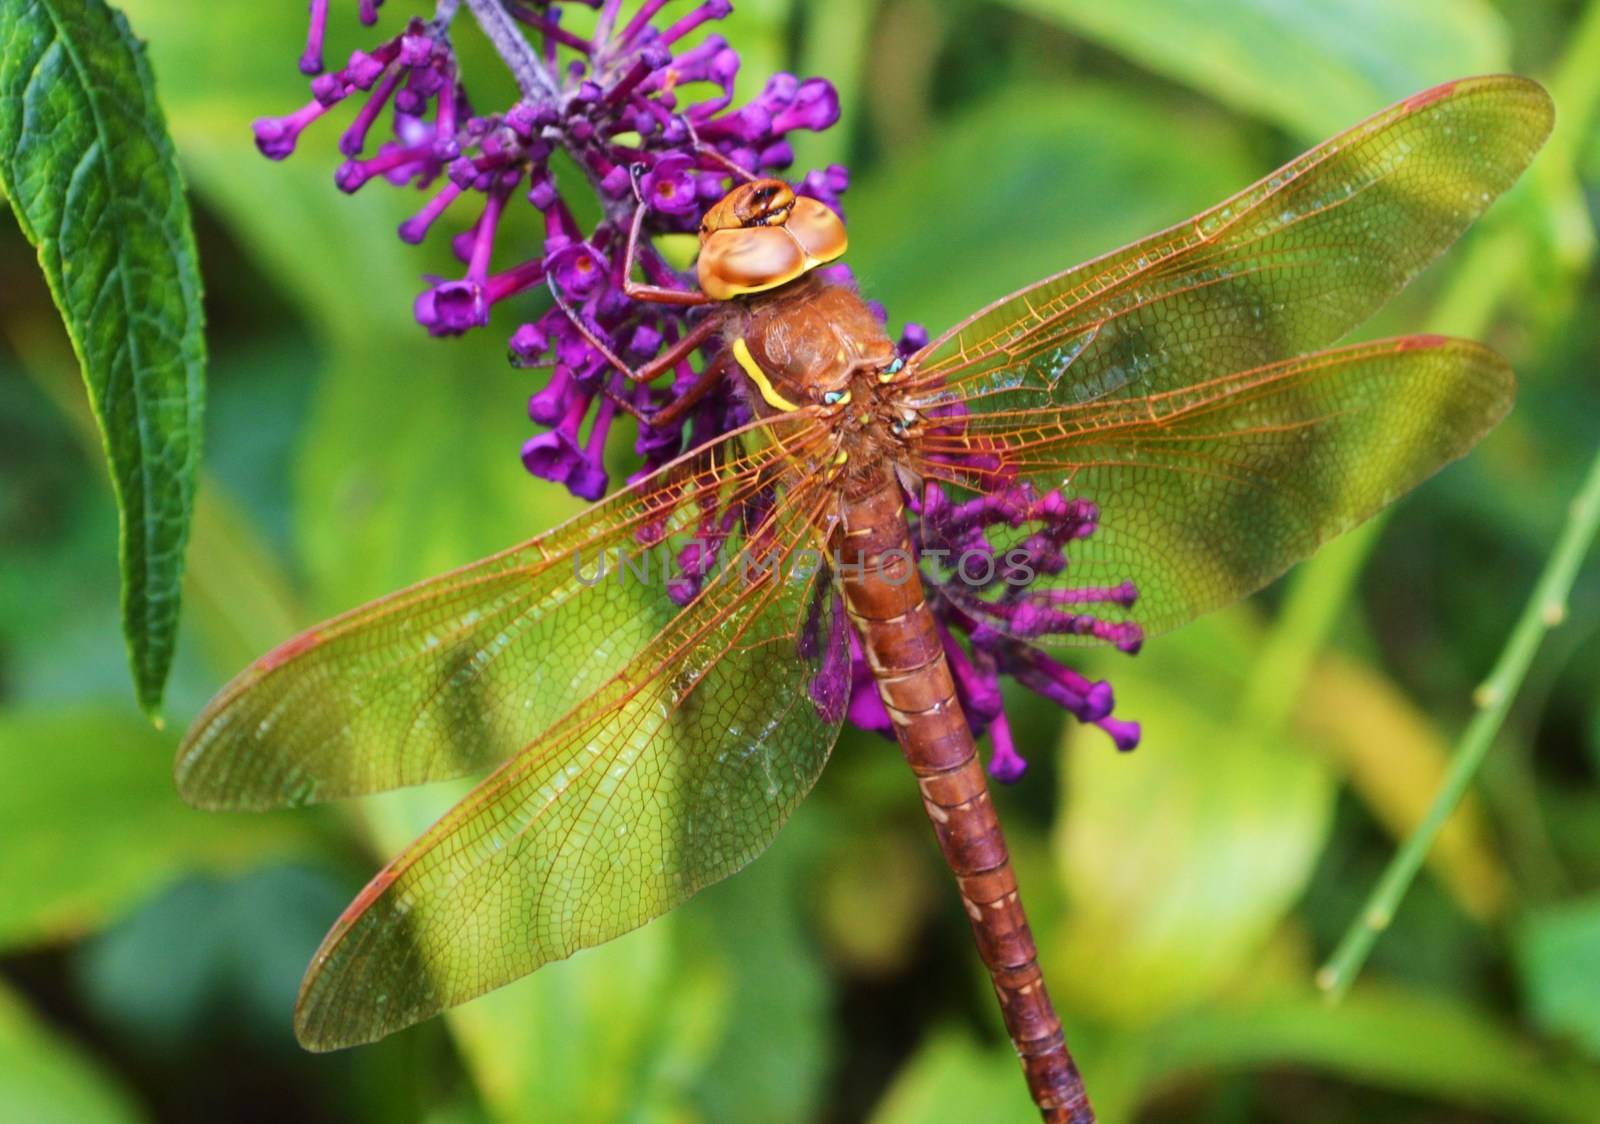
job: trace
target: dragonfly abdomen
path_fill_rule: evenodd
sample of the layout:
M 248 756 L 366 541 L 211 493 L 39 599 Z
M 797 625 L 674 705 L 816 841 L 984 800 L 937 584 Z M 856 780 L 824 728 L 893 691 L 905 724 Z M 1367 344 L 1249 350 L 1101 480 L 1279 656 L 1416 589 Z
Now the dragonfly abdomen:
M 845 604 L 904 754 L 914 773 L 941 849 L 956 879 L 981 957 L 988 967 L 1009 1033 L 1021 1059 L 1031 1091 L 1046 1120 L 1089 1124 L 1094 1118 L 1044 982 L 1004 838 L 970 728 L 958 701 L 937 624 L 926 602 L 914 558 L 898 484 L 888 475 L 879 489 L 845 505 L 835 541 Z

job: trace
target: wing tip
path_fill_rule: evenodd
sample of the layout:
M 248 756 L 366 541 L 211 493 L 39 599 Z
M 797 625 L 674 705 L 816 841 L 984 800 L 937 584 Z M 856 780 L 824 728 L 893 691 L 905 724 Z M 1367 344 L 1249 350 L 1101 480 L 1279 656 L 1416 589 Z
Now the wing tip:
M 1478 340 L 1466 337 L 1430 332 L 1423 332 L 1394 337 L 1377 343 L 1386 343 L 1396 352 L 1422 351 L 1448 349 L 1471 354 L 1484 361 L 1488 365 L 1509 367 L 1508 362 L 1499 352 Z
M 1452 80 L 1434 86 L 1407 97 L 1401 103 L 1401 107 L 1404 111 L 1413 112 L 1424 108 L 1453 94 L 1461 84 L 1461 80 Z
M 225 729 L 228 711 L 268 674 L 321 645 L 326 636 L 320 628 L 312 628 L 298 634 L 274 647 L 249 665 L 222 688 L 205 706 L 190 725 L 180 740 L 173 767 L 174 784 L 181 798 L 192 807 L 213 811 L 258 810 L 285 806 L 297 802 L 291 799 L 244 798 L 224 792 L 208 777 L 212 770 L 202 768 L 202 763 L 212 758 L 220 721 Z
M 349 964 L 338 965 L 340 947 L 370 909 L 396 881 L 404 868 L 397 859 L 378 872 L 335 920 L 313 956 L 301 984 L 294 1011 L 294 1030 L 297 1041 L 308 1051 L 324 1053 L 370 1043 L 423 1020 L 426 1014 L 395 1022 L 382 994 L 363 1007 L 360 1018 L 340 1017 L 339 1012 L 349 1006 L 339 998 L 344 989 L 339 984 L 349 979 Z
M 309 1052 L 323 1054 L 375 1043 L 422 1020 L 417 1018 L 396 1022 L 380 1017 L 385 1013 L 380 1005 L 361 1011 L 361 1017 L 354 1019 L 340 1013 L 350 1009 L 341 999 L 338 988 L 332 986 L 319 975 L 322 955 L 320 949 L 307 972 L 296 1000 L 293 1017 L 294 1035 L 300 1046 Z
M 1515 373 L 1509 361 L 1496 350 L 1477 340 L 1434 333 L 1418 333 L 1386 341 L 1396 353 L 1447 351 L 1454 353 L 1463 374 L 1472 379 L 1473 393 L 1464 395 L 1478 403 L 1484 421 L 1481 436 L 1498 424 L 1508 414 L 1515 402 L 1517 383 Z
M 323 635 L 320 629 L 312 628 L 298 634 L 279 644 L 257 659 L 251 666 L 251 670 L 260 673 L 270 672 L 323 643 Z
M 1514 372 L 1509 361 L 1499 352 L 1478 340 L 1435 333 L 1418 333 L 1392 339 L 1391 343 L 1394 349 L 1399 352 L 1438 350 L 1448 349 L 1464 356 L 1470 356 L 1480 370 L 1492 372 L 1508 390 L 1508 397 L 1514 393 L 1516 381 Z
M 1455 342 L 1467 343 L 1472 341 L 1457 340 L 1452 337 L 1436 333 L 1417 333 L 1397 338 L 1394 345 L 1397 351 L 1429 350 L 1443 347 Z
M 230 812 L 263 811 L 286 806 L 285 802 L 262 798 L 244 789 L 230 791 L 227 768 L 218 773 L 215 745 L 210 736 L 210 722 L 204 712 L 182 739 L 173 764 L 173 782 L 180 799 L 192 808 L 210 812 Z
M 1554 124 L 1556 109 L 1551 93 L 1538 80 L 1512 73 L 1492 73 L 1447 81 L 1420 91 L 1400 101 L 1397 107 L 1402 114 L 1415 113 L 1453 97 L 1483 92 L 1508 92 L 1514 90 L 1535 108 L 1539 124 L 1538 142 L 1530 150 L 1536 152 L 1548 136 Z
M 227 803 L 218 799 L 216 795 L 202 779 L 199 763 L 205 756 L 204 713 L 185 734 L 179 745 L 173 764 L 173 780 L 176 791 L 185 804 L 200 810 L 211 811 L 229 810 Z
M 329 1008 L 319 998 L 310 994 L 311 977 L 309 973 L 295 1007 L 293 1025 L 296 1041 L 306 1051 L 319 1054 L 330 1053 L 376 1042 L 402 1027 L 372 1026 L 368 1024 L 349 1025 L 348 1019 L 342 1023 L 329 1017 Z

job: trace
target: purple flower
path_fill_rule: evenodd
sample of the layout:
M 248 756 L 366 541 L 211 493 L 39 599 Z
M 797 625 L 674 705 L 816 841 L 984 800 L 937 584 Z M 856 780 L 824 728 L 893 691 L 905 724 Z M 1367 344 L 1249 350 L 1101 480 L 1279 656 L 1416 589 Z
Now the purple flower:
M 593 294 L 607 279 L 609 270 L 606 261 L 599 252 L 587 243 L 580 242 L 562 247 L 549 254 L 546 261 L 550 276 L 569 298 L 581 300 Z
M 1020 780 L 1027 767 L 1027 762 L 1016 750 L 1010 732 L 1009 724 L 1003 713 L 997 715 L 990 726 L 990 732 L 993 748 L 989 769 L 991 775 L 1005 783 L 1013 783 Z
M 749 406 L 727 385 L 716 386 L 673 426 L 649 425 L 648 417 L 685 394 L 708 364 L 722 359 L 715 338 L 650 386 L 630 384 L 604 353 L 641 366 L 685 336 L 703 311 L 630 301 L 624 293 L 626 239 L 637 207 L 646 209 L 638 267 L 648 285 L 687 289 L 693 284 L 654 249 L 653 235 L 694 232 L 703 210 L 730 189 L 735 173 L 774 174 L 794 163 L 790 132 L 829 129 L 839 118 L 838 94 L 827 80 L 776 73 L 747 105 L 733 104 L 740 55 L 705 27 L 731 13 L 727 0 L 703 0 L 664 18 L 667 0 L 644 0 L 625 21 L 620 0 L 504 0 L 495 8 L 442 3 L 434 20 L 411 18 L 395 33 L 328 72 L 323 59 L 330 2 L 310 0 L 310 25 L 299 67 L 312 78 L 310 101 L 290 114 L 254 122 L 256 146 L 274 161 L 291 155 L 305 130 L 348 100 L 356 104 L 336 145 L 345 159 L 334 176 L 338 189 L 352 193 L 377 180 L 427 193 L 397 233 L 407 243 L 421 243 L 447 218 L 462 277 L 433 279 L 414 301 L 414 318 L 433 336 L 456 336 L 488 324 L 496 306 L 536 286 L 552 288 L 563 304 L 514 329 L 507 348 L 513 366 L 551 372 L 528 400 L 528 418 L 541 429 L 520 450 L 526 471 L 594 501 L 611 483 L 602 458 L 611 427 L 622 412 L 638 416 L 634 480 L 749 420 Z M 961 704 L 975 733 L 991 733 L 990 773 L 1011 782 L 1027 768 L 1012 740 L 999 682 L 1006 675 L 1132 750 L 1139 726 L 1115 719 L 1110 685 L 1088 680 L 1040 650 L 1050 637 L 1092 637 L 1133 653 L 1143 637 L 1124 615 L 1138 593 L 1129 583 L 1100 588 L 1067 583 L 1071 544 L 1096 534 L 1099 514 L 1091 503 L 1012 484 L 957 502 L 936 486 L 908 499 L 923 574 Z M 808 692 L 820 715 L 892 736 L 893 728 L 842 608 L 833 603 L 824 637 L 820 600 L 804 645 L 817 667 Z M 750 536 L 772 499 L 758 496 L 731 510 L 704 512 L 693 541 L 676 549 L 668 593 L 680 605 L 699 595 L 736 528 Z M 451 39 L 451 22 L 466 10 L 482 14 L 482 27 L 518 82 L 517 101 L 492 113 L 473 107 Z M 494 270 L 505 214 L 525 200 L 545 226 L 539 253 Z M 836 164 L 800 175 L 795 190 L 840 211 L 849 171 Z M 597 205 L 574 206 L 550 170 L 557 152 L 580 170 Z M 971 450 L 945 460 L 953 470 L 995 478 L 999 456 Z M 568 2 L 596 9 L 590 37 L 562 26 Z M 927 412 L 935 430 L 960 431 L 965 409 L 957 404 Z M 897 346 L 905 358 L 928 345 L 927 331 L 908 323 Z M 981 566 L 982 580 L 938 562 L 940 552 Z M 357 16 L 368 27 L 377 22 L 379 0 L 358 0 Z M 854 283 L 843 264 L 822 271 L 839 283 Z M 599 210 L 600 220 L 587 227 L 574 216 Z
M 259 151 L 270 159 L 282 160 L 294 151 L 300 135 L 309 125 L 327 112 L 328 107 L 314 100 L 295 112 L 280 118 L 262 118 L 254 122 L 253 129 Z
M 675 154 L 663 158 L 643 176 L 641 183 L 642 194 L 646 204 L 659 214 L 679 217 L 687 214 L 699 216 L 700 204 L 697 193 L 695 161 L 687 155 Z
M 1037 643 L 1054 636 L 1093 636 L 1132 654 L 1143 640 L 1138 625 L 1096 611 L 1131 609 L 1138 593 L 1130 581 L 1110 587 L 1074 586 L 1040 580 L 1068 573 L 1070 546 L 1093 535 L 1098 528 L 1099 510 L 1086 500 L 1067 498 L 1057 489 L 1040 496 L 1028 483 L 1003 485 L 957 503 L 936 483 L 907 499 L 927 600 L 940 626 L 946 656 L 963 710 L 977 735 L 988 729 L 993 745 L 989 773 L 1005 783 L 1019 779 L 1027 764 L 1013 744 L 1000 690 L 1000 677 L 1006 676 L 1065 710 L 1080 722 L 1100 728 L 1122 752 L 1138 746 L 1140 726 L 1113 717 L 1114 695 L 1109 682 L 1090 680 L 1048 655 Z M 872 675 L 862 667 L 849 715 L 858 726 L 892 736 L 886 715 L 866 701 Z M 925 346 L 925 334 L 908 329 L 901 348 Z
M 825 722 L 837 722 L 846 715 L 852 696 L 852 634 L 846 623 L 846 615 L 842 601 L 829 585 L 819 583 L 808 617 L 799 639 L 799 655 L 817 661 L 818 669 L 808 684 L 808 692 L 812 703 Z M 826 603 L 830 623 L 825 636 L 821 624 L 821 610 Z
M 577 430 L 584 414 L 573 410 L 556 428 L 528 439 L 523 445 L 521 455 L 525 468 L 533 475 L 556 482 L 565 482 L 583 457 L 583 449 L 577 438 Z
M 414 308 L 415 318 L 434 335 L 458 335 L 471 328 L 485 325 L 488 321 L 488 307 L 482 284 L 473 280 L 442 282 L 418 295 Z
M 832 84 L 821 78 L 812 78 L 799 83 L 784 105 L 773 113 L 771 129 L 773 133 L 780 134 L 800 128 L 823 132 L 839 120 L 840 110 L 837 94 Z M 778 75 L 772 82 L 793 82 L 792 75 Z
M 484 28 L 519 82 L 519 99 L 499 112 L 476 111 L 463 82 L 449 26 L 468 7 L 444 4 L 436 20 L 410 19 L 393 35 L 325 73 L 323 47 L 331 4 L 313 0 L 302 70 L 314 76 L 311 101 L 291 115 L 255 122 L 256 144 L 273 160 L 289 156 L 307 127 L 349 98 L 360 102 L 337 144 L 346 161 L 334 176 L 339 189 L 352 193 L 379 179 L 428 191 L 428 199 L 398 230 L 407 243 L 421 243 L 441 220 L 477 204 L 477 214 L 454 244 L 467 269 L 460 279 L 436 279 L 415 299 L 414 316 L 433 336 L 450 336 L 488 325 L 494 305 L 548 279 L 575 307 L 587 330 L 579 332 L 559 307 L 513 332 L 509 348 L 516 366 L 552 368 L 550 380 L 529 404 L 535 423 L 562 427 L 580 402 L 593 414 L 590 444 L 601 447 L 619 409 L 647 416 L 693 384 L 694 370 L 715 359 L 719 343 L 710 343 L 665 386 L 633 387 L 606 362 L 595 341 L 641 365 L 687 329 L 692 312 L 630 301 L 620 294 L 625 240 L 638 193 L 647 208 L 647 234 L 693 231 L 706 204 L 732 186 L 730 163 L 757 175 L 782 169 L 794 159 L 785 135 L 796 129 L 826 130 L 839 118 L 838 97 L 827 80 L 776 74 L 750 105 L 732 105 L 741 58 L 721 37 L 703 31 L 732 10 L 727 0 L 708 0 L 663 18 L 664 0 L 648 0 L 623 21 L 620 0 L 581 0 L 597 10 L 592 37 L 562 27 L 563 0 L 504 0 L 504 19 L 485 20 Z M 682 449 L 685 428 L 704 441 L 736 421 L 741 407 L 721 390 L 668 435 L 641 423 L 638 445 L 651 465 Z M 531 471 L 588 497 L 605 477 L 592 458 L 570 464 L 571 426 L 523 452 Z M 547 242 L 538 258 L 492 273 L 503 213 L 520 196 L 545 217 Z M 582 229 L 561 192 L 548 163 L 561 150 L 586 176 L 604 217 L 593 228 Z M 834 205 L 848 182 L 842 167 L 806 175 L 799 188 Z M 690 279 L 671 268 L 646 240 L 640 262 L 650 284 L 688 288 Z M 365 25 L 377 21 L 378 3 L 362 0 L 357 13 Z

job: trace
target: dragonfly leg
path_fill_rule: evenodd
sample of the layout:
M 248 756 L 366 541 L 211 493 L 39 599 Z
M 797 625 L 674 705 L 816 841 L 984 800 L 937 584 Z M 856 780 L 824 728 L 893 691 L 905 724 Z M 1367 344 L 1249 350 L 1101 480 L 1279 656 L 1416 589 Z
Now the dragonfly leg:
M 649 425 L 657 427 L 669 427 L 678 423 L 728 372 L 727 354 L 723 353 L 703 370 L 692 385 L 681 395 L 644 419 Z
M 716 334 L 720 326 L 715 318 L 705 318 L 659 355 L 637 369 L 629 367 L 605 342 L 582 321 L 580 314 L 557 293 L 557 303 L 583 337 L 618 371 L 633 384 L 646 384 L 675 367 Z M 640 422 L 652 426 L 669 426 L 678 421 L 714 387 L 727 373 L 725 357 L 720 355 L 702 371 L 693 384 L 679 397 L 653 412 L 642 411 L 627 395 L 618 392 L 607 383 L 603 390 L 620 408 Z
M 609 365 L 633 382 L 648 382 L 675 366 L 700 346 L 710 340 L 721 329 L 717 317 L 709 316 L 694 325 L 683 337 L 661 354 L 636 370 L 616 354 L 615 350 L 588 325 L 578 309 L 574 308 L 551 277 L 547 283 L 556 304 L 587 343 L 601 355 Z
M 699 156 L 708 159 L 736 177 L 748 182 L 755 182 L 759 177 L 714 149 L 702 145 L 692 123 L 685 118 L 685 123 L 689 129 L 691 145 Z
M 692 307 L 714 303 L 716 299 L 698 290 L 682 290 L 638 283 L 633 280 L 634 269 L 637 263 L 643 222 L 647 209 L 638 180 L 644 165 L 635 164 L 630 170 L 637 203 L 626 244 L 623 278 L 623 288 L 625 296 L 638 301 L 684 307 Z
M 555 303 L 586 342 L 602 356 L 608 364 L 633 383 L 647 383 L 676 366 L 721 329 L 717 316 L 707 316 L 692 327 L 681 339 L 637 370 L 624 361 L 604 338 L 585 321 L 580 311 L 571 305 L 552 276 L 546 280 Z M 635 165 L 631 170 L 637 204 L 626 243 L 623 289 L 626 296 L 637 301 L 683 307 L 694 307 L 715 303 L 715 299 L 698 290 L 681 290 L 637 283 L 633 280 L 646 208 L 638 180 L 644 165 Z M 682 396 L 648 416 L 626 397 L 607 386 L 604 391 L 619 407 L 643 423 L 661 426 L 670 425 L 683 417 L 725 374 L 725 366 L 713 361 Z M 749 174 L 716 153 L 706 152 L 734 173 L 750 178 Z

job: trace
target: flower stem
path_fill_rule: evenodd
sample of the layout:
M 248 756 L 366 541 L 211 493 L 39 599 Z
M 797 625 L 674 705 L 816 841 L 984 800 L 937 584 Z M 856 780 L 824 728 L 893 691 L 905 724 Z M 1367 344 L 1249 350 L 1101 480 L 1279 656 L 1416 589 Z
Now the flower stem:
M 1317 984 L 1334 1002 L 1344 997 L 1380 934 L 1388 927 L 1434 841 L 1465 794 L 1505 718 L 1545 634 L 1565 620 L 1568 596 L 1584 557 L 1600 528 L 1600 454 L 1598 450 L 1584 483 L 1570 507 L 1567 522 L 1530 599 L 1512 631 L 1490 675 L 1473 694 L 1478 712 L 1464 731 L 1441 786 L 1424 819 L 1401 846 L 1326 965 L 1317 973 Z
M 531 44 L 505 8 L 502 0 L 464 0 L 491 43 L 512 72 L 524 96 L 531 98 L 554 98 L 560 92 Z

